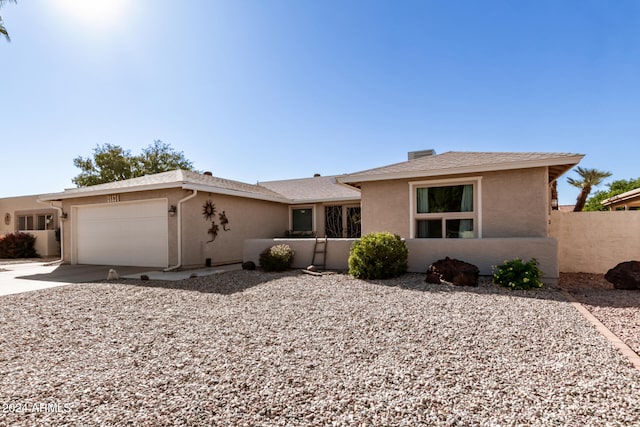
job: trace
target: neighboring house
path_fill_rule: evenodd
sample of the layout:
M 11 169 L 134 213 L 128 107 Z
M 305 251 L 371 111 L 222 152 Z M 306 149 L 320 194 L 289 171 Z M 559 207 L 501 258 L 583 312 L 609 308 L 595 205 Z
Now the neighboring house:
M 26 232 L 36 236 L 35 249 L 38 254 L 43 257 L 54 257 L 60 255 L 60 246 L 56 236 L 59 225 L 59 218 L 58 211 L 47 203 L 38 203 L 38 195 L 16 197 L 0 198 L 0 215 L 2 215 L 2 219 L 0 223 L 0 236 L 17 232 Z
M 60 193 L 42 195 L 39 200 L 52 203 L 62 211 L 63 258 L 65 262 L 77 264 L 130 265 L 171 268 L 240 262 L 243 257 L 243 244 L 246 239 L 283 237 L 291 230 L 310 231 L 324 231 L 324 221 L 320 215 L 322 207 L 358 205 L 359 191 L 337 183 L 333 177 L 293 180 L 294 186 L 282 181 L 253 185 L 183 170 L 176 170 L 147 176 L 105 184 L 66 190 Z M 301 209 L 309 209 L 313 214 L 301 213 Z M 308 189 L 312 189 L 317 195 L 313 196 Z
M 631 210 L 640 210 L 640 188 L 638 188 L 609 198 L 602 201 L 602 205 L 606 206 L 610 211 Z
M 561 153 L 517 153 L 449 152 L 437 155 L 428 151 L 409 154 L 409 161 L 341 176 L 338 181 L 361 189 L 362 233 L 389 231 L 407 239 L 410 254 L 409 269 L 415 271 L 423 271 L 429 263 L 445 256 L 456 257 L 478 265 L 482 274 L 491 274 L 491 266 L 516 257 L 539 259 L 547 277 L 557 278 L 557 242 L 549 236 L 549 224 L 552 182 L 580 162 L 584 155 Z

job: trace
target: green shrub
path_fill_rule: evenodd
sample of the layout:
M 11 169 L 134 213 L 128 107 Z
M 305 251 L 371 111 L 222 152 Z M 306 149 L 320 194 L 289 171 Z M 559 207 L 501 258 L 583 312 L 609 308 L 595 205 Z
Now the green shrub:
M 349 273 L 356 278 L 367 279 L 383 279 L 396 277 L 406 273 L 408 266 L 408 250 L 405 243 L 399 236 L 386 232 L 380 233 L 369 233 L 353 243 L 351 247 L 348 263 L 349 267 Z
M 21 258 L 32 258 L 39 257 L 35 249 L 35 245 L 36 237 L 29 233 L 17 232 L 15 233 L 9 234 L 0 239 L 0 258 L 8 258 L 12 259 Z
M 538 266 L 538 261 L 534 258 L 527 262 L 525 262 L 518 258 L 509 261 L 505 261 L 502 265 L 494 267 L 493 279 L 494 283 L 512 290 L 519 290 L 535 288 L 539 288 L 543 286 L 541 280 L 541 272 Z
M 294 252 L 291 247 L 285 244 L 281 244 L 272 246 L 261 253 L 259 260 L 261 267 L 266 271 L 283 271 L 291 267 L 292 261 L 293 263 Z

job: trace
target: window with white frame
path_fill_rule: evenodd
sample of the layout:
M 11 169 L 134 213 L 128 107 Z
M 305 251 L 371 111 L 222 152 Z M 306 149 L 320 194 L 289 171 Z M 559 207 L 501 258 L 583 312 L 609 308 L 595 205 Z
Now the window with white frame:
M 18 215 L 17 218 L 18 231 L 48 230 L 53 229 L 53 215 L 49 214 L 30 214 L 26 215 Z
M 479 179 L 470 180 L 459 180 L 411 183 L 412 211 L 412 238 L 470 238 L 479 237 L 478 204 Z

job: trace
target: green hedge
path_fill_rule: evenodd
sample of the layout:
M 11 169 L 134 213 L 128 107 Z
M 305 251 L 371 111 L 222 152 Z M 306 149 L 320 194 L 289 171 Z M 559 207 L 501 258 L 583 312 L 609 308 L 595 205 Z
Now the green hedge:
M 354 242 L 351 248 L 348 262 L 349 266 L 349 273 L 356 278 L 367 279 L 383 279 L 397 277 L 407 272 L 408 264 L 408 250 L 404 241 L 397 235 L 386 232 L 371 233 Z

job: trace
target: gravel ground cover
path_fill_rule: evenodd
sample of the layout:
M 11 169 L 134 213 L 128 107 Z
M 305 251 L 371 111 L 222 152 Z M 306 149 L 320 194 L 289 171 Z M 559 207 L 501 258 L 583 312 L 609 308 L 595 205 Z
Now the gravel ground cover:
M 407 275 L 395 280 L 368 282 L 341 275 L 316 277 L 297 273 L 269 274 L 255 271 L 238 271 L 172 283 L 126 281 L 76 285 L 2 297 L 0 312 L 0 425 L 132 425 L 335 426 L 498 425 L 640 425 L 640 374 L 554 289 L 511 292 L 485 283 L 476 289 L 424 284 L 424 275 Z
M 610 330 L 628 345 L 631 349 L 640 355 L 640 290 L 615 290 L 613 285 L 604 279 L 604 275 L 594 274 L 576 273 L 578 274 L 563 274 L 559 286 L 567 290 Z

